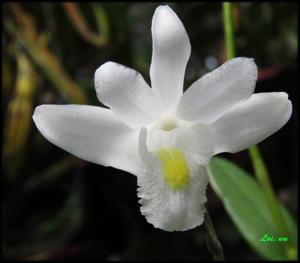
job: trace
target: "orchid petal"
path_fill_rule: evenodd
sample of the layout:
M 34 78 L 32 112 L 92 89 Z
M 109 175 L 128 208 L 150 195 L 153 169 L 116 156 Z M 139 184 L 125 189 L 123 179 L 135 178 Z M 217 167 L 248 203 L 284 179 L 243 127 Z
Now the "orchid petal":
M 98 99 L 104 104 L 112 109 L 115 115 L 121 119 L 125 123 L 132 128 L 134 128 L 149 124 L 156 118 L 160 111 L 161 107 L 157 98 L 153 91 L 146 83 L 141 75 L 134 70 L 119 64 L 112 62 L 108 62 L 97 68 L 95 75 L 95 85 Z
M 213 71 L 205 75 L 191 85 L 183 95 L 178 106 L 177 111 L 178 116 L 185 120 L 194 121 L 207 124 L 213 122 L 223 114 L 241 102 L 249 98 L 254 91 L 257 78 L 257 67 L 255 64 L 253 59 L 241 57 L 231 59 Z
M 117 119 L 114 115 L 111 110 L 95 106 L 79 105 L 41 105 L 36 108 L 33 117 L 35 124 L 44 137 L 49 141 L 59 147 L 84 160 L 106 166 L 111 166 L 128 172 L 136 175 L 140 173 L 140 165 L 138 151 L 138 132 L 129 128 Z
M 167 6 L 159 6 L 155 11 L 152 21 L 152 33 L 153 45 L 152 60 L 150 69 L 151 85 L 153 89 L 158 95 L 160 98 L 162 103 L 167 110 L 173 110 L 176 106 L 183 92 L 183 85 L 185 70 L 191 51 L 191 48 L 189 39 L 185 29 L 182 23 L 175 13 Z
M 260 142 L 283 127 L 290 117 L 292 112 L 292 105 L 290 100 L 288 100 L 288 95 L 284 92 L 276 92 L 272 93 L 260 93 L 254 94 L 246 101 L 240 104 L 225 114 L 212 124 L 210 126 L 211 131 L 212 131 L 215 143 L 214 155 L 221 152 L 229 152 L 234 153 L 245 149 Z

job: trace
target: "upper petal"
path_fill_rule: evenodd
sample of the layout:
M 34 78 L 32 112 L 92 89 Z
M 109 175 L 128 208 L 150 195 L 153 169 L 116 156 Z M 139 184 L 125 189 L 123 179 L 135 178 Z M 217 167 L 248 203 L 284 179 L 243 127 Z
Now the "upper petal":
M 140 161 L 138 153 L 138 132 L 129 128 L 117 119 L 111 111 L 100 107 L 83 105 L 42 105 L 35 108 L 33 117 L 35 124 L 44 137 L 52 143 L 73 154 L 78 157 L 87 161 L 106 166 L 111 166 L 131 173 L 136 175 L 140 173 Z
M 219 117 L 239 103 L 249 98 L 254 91 L 257 78 L 257 67 L 253 59 L 241 57 L 231 59 L 213 71 L 205 75 L 190 86 L 183 95 L 177 109 L 177 113 L 182 119 L 204 123 L 212 123 Z
M 206 131 L 201 132 L 195 127 L 191 127 L 185 130 L 186 139 L 182 141 L 184 133 L 178 133 L 172 137 L 162 139 L 160 144 L 155 151 L 149 151 L 147 144 L 147 136 L 146 129 L 141 130 L 139 142 L 139 152 L 144 165 L 144 170 L 138 178 L 138 194 L 141 205 L 141 213 L 146 216 L 147 221 L 156 227 L 168 231 L 184 231 L 195 227 L 203 223 L 205 209 L 206 195 L 206 188 L 208 183 L 208 179 L 205 167 L 212 153 L 208 146 L 206 140 L 211 142 L 208 134 L 205 135 Z M 202 158 L 205 154 L 207 158 Z M 201 141 L 202 137 L 202 143 L 196 144 Z M 205 148 L 200 150 L 196 148 Z
M 153 89 L 159 96 L 166 109 L 173 110 L 176 106 L 183 92 L 183 84 L 186 65 L 190 55 L 191 49 L 189 38 L 183 25 L 175 13 L 167 6 L 160 6 L 156 8 L 152 21 L 152 31 L 153 47 L 152 60 L 150 69 L 151 85 Z
M 215 145 L 214 154 L 222 152 L 230 152 L 232 153 L 240 151 L 260 142 L 281 128 L 290 118 L 292 111 L 292 105 L 290 100 L 288 100 L 288 95 L 284 92 L 275 92 L 273 93 L 260 93 L 254 94 L 247 100 L 241 103 L 230 111 L 226 113 L 211 125 L 210 128 L 214 138 Z
M 112 109 L 113 112 L 125 123 L 131 127 L 134 128 L 150 124 L 157 116 L 160 112 L 161 107 L 159 100 L 140 74 L 134 70 L 119 64 L 112 62 L 107 62 L 98 68 L 95 73 L 95 85 L 98 99 L 104 104 Z

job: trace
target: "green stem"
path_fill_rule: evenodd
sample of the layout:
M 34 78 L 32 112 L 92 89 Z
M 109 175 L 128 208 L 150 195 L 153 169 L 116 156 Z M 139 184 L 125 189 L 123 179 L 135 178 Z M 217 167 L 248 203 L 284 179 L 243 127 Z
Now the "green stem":
M 214 226 L 212 222 L 209 214 L 207 210 L 206 210 L 204 222 L 205 230 L 205 239 L 207 246 L 208 249 L 212 255 L 214 260 L 217 261 L 225 261 L 225 257 L 223 251 L 223 249 L 220 243 L 215 230 Z
M 271 184 L 268 171 L 259 151 L 258 147 L 255 145 L 247 149 L 250 156 L 256 178 L 260 185 L 265 195 L 273 217 L 277 223 L 278 227 L 282 234 L 287 234 L 287 228 L 277 199 L 274 191 Z M 223 11 L 224 29 L 226 46 L 227 60 L 235 57 L 234 35 L 233 24 L 232 7 L 232 3 L 226 2 L 222 3 Z M 294 250 L 294 248 L 287 245 L 286 249 L 287 257 L 290 259 L 295 259 L 290 252 Z
M 225 37 L 226 47 L 227 59 L 230 59 L 234 57 L 235 55 L 234 37 L 233 32 L 232 10 L 232 3 L 228 2 L 224 2 L 223 4 L 222 2 L 223 8 L 223 15 L 224 27 Z
M 256 145 L 249 148 L 249 153 L 251 157 L 256 177 L 259 183 L 264 190 L 265 195 L 271 208 L 274 218 L 278 220 L 278 223 L 280 230 L 283 234 L 287 234 L 284 221 L 283 220 L 280 210 L 278 202 L 270 181 L 268 172 L 257 146 Z

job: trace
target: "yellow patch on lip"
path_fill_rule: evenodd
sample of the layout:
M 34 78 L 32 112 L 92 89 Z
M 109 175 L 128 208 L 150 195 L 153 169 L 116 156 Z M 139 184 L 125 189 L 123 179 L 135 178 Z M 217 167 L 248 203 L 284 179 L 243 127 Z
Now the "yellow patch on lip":
M 184 155 L 180 149 L 176 148 L 159 148 L 157 151 L 157 155 L 161 163 L 162 170 L 164 179 L 168 186 L 174 191 L 185 188 L 189 180 L 189 169 L 186 162 Z

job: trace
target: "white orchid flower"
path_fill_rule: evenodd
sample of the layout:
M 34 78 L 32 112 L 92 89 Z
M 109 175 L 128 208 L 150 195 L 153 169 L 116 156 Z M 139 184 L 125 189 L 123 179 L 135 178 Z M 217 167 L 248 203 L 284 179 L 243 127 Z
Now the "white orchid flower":
M 175 13 L 167 6 L 159 6 L 155 11 L 152 22 L 153 51 L 150 72 L 152 89 L 148 86 L 141 75 L 135 71 L 113 62 L 108 62 L 99 67 L 95 74 L 95 83 L 98 99 L 110 109 L 84 105 L 41 105 L 36 108 L 33 116 L 36 126 L 47 140 L 78 157 L 87 161 L 106 166 L 111 166 L 128 172 L 137 176 L 138 190 L 141 206 L 141 212 L 154 227 L 169 231 L 181 231 L 193 228 L 203 223 L 204 218 L 208 178 L 206 167 L 213 155 L 223 152 L 235 153 L 258 143 L 281 128 L 291 116 L 292 105 L 285 92 L 274 92 L 253 94 L 257 77 L 257 68 L 252 58 L 234 58 L 195 82 L 183 94 L 183 85 L 185 70 L 191 51 L 190 41 L 183 25 Z

